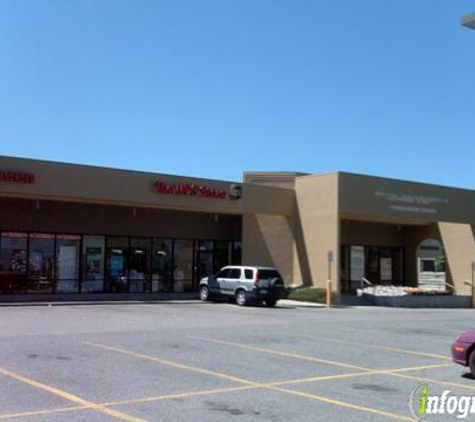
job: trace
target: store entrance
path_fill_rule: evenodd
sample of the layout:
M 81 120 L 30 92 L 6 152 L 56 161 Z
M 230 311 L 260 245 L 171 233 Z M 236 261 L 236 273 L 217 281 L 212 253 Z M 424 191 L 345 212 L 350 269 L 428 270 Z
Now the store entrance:
M 214 250 L 212 241 L 199 241 L 198 247 L 195 250 L 195 274 L 193 286 L 195 291 L 197 290 L 199 285 L 199 281 L 205 276 L 213 274 L 214 270 Z
M 373 246 L 357 245 L 342 245 L 341 256 L 342 256 L 341 281 L 341 286 L 342 292 L 354 292 L 364 284 L 363 278 L 367 280 L 374 285 L 404 285 L 404 248 L 400 247 Z

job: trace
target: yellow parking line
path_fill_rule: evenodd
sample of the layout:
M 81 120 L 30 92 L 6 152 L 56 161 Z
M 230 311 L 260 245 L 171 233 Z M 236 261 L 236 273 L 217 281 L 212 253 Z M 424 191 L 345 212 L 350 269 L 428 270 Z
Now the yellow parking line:
M 385 370 L 368 370 L 368 371 L 345 374 L 312 377 L 308 378 L 285 381 L 283 381 L 267 384 L 267 386 L 278 386 L 299 384 L 306 383 L 310 383 L 318 381 L 322 381 L 343 379 L 362 376 L 383 375 L 390 375 L 396 373 L 403 372 L 407 372 L 417 370 L 424 370 L 437 368 L 449 366 L 448 364 L 440 364 L 436 365 L 433 365 L 414 367 L 401 368 Z
M 442 364 L 440 365 L 431 365 L 412 368 L 405 368 L 393 370 L 383 370 L 381 371 L 368 368 L 358 367 L 363 371 L 372 372 L 376 372 L 376 374 L 387 375 L 401 378 L 412 379 L 412 380 L 436 384 L 451 386 L 475 390 L 475 386 L 472 387 L 464 384 L 455 383 L 448 381 L 439 380 L 428 378 L 411 376 L 398 373 L 407 370 L 419 370 L 436 368 L 445 366 L 449 366 L 449 364 Z M 244 344 L 201 337 L 191 336 L 190 338 L 217 343 L 226 344 L 230 346 L 239 347 L 260 352 L 262 353 L 277 354 L 283 356 L 288 356 L 296 359 L 309 360 L 314 360 L 315 358 L 308 356 L 291 353 L 280 352 L 272 349 L 267 349 L 260 347 L 249 346 Z M 341 362 L 335 362 L 334 364 L 341 367 Z M 326 361 L 329 363 L 333 361 Z
M 297 359 L 317 362 L 335 366 L 346 367 L 363 371 L 381 371 L 375 369 L 365 367 L 357 366 L 343 362 L 322 359 L 305 355 L 298 354 L 279 351 L 272 349 L 265 348 L 247 345 L 245 344 L 226 341 L 196 336 L 187 336 L 190 338 L 208 342 L 226 345 L 234 347 L 246 349 L 263 353 L 272 354 L 280 356 L 289 357 Z M 438 365 L 431 365 L 420 367 L 416 367 L 416 369 L 423 368 L 445 366 L 449 364 L 442 364 Z M 391 372 L 391 370 L 382 370 L 382 371 Z
M 395 419 L 407 421 L 413 421 L 415 420 L 406 416 L 384 411 L 366 406 L 357 405 L 317 395 L 305 393 L 267 384 L 262 384 L 221 373 L 187 365 L 172 361 L 166 360 L 153 356 L 146 355 L 121 348 L 109 346 L 91 342 L 85 342 L 85 344 L 95 347 L 101 348 L 105 350 L 113 351 L 142 359 L 154 361 L 159 363 L 189 371 L 201 373 L 235 381 L 259 388 L 307 398 L 317 401 L 332 404 L 337 406 L 370 413 Z
M 419 366 L 415 367 L 411 367 L 395 369 L 391 369 L 383 372 L 397 373 L 402 372 L 412 371 L 423 370 L 433 369 L 450 366 L 452 365 L 448 363 L 445 364 L 438 364 Z
M 109 406 L 119 406 L 123 405 L 151 402 L 161 401 L 166 400 L 186 398 L 198 396 L 203 395 L 209 395 L 216 394 L 237 392 L 256 389 L 261 388 L 257 386 L 246 386 L 223 388 L 217 389 L 203 390 L 185 393 L 180 393 L 157 396 L 148 397 L 133 399 L 119 401 L 107 402 L 102 405 Z
M 384 416 L 390 418 L 405 421 L 416 421 L 413 418 L 398 414 L 381 410 L 366 406 L 357 405 L 333 399 L 326 397 L 308 393 L 277 387 L 269 387 L 270 390 L 281 392 L 287 394 L 298 396 L 321 402 L 327 403 L 339 406 L 345 408 L 376 414 L 380 416 Z
M 226 345 L 249 350 L 254 351 L 280 356 L 289 357 L 297 359 L 320 363 L 352 369 L 358 370 L 369 371 L 373 370 L 367 368 L 342 362 L 317 358 L 298 354 L 279 351 L 276 350 L 247 345 L 239 343 L 232 342 L 202 337 L 194 336 L 187 336 L 190 338 L 213 343 Z
M 391 375 L 411 380 L 419 381 L 422 383 L 430 383 L 438 385 L 448 386 L 466 389 L 471 390 L 475 390 L 475 386 L 472 386 L 464 384 L 453 382 L 433 379 L 431 378 L 419 377 L 410 375 L 395 373 L 391 374 Z
M 260 387 L 248 386 L 241 386 L 239 387 L 234 387 L 206 390 L 202 390 L 190 392 L 138 398 L 100 403 L 100 406 L 105 406 L 109 407 L 141 403 L 161 401 L 171 399 L 176 399 L 185 398 L 203 395 L 207 395 L 236 392 L 255 389 Z M 0 420 L 18 418 L 32 416 L 37 416 L 49 414 L 91 409 L 91 406 L 73 406 L 69 407 L 52 409 L 46 409 L 33 411 L 4 414 L 0 414 Z
M 291 385 L 309 383 L 320 381 L 329 381 L 364 376 L 372 375 L 376 373 L 376 371 L 365 371 L 363 372 L 358 372 L 343 374 L 322 376 L 318 376 L 307 378 L 290 380 L 286 381 L 280 381 L 267 384 L 265 385 L 269 387 Z
M 197 396 L 230 393 L 258 389 L 264 389 L 270 387 L 275 387 L 332 380 L 344 379 L 361 376 L 382 375 L 389 373 L 394 373 L 437 368 L 448 366 L 448 364 L 433 365 L 393 369 L 387 370 L 377 370 L 335 375 L 321 376 L 299 379 L 294 379 L 263 384 L 259 386 L 245 386 L 193 391 L 189 392 L 146 397 L 100 403 L 100 405 L 110 407 L 131 404 L 162 401 L 172 399 L 187 398 Z M 0 420 L 42 415 L 88 409 L 88 406 L 74 406 L 72 407 L 58 408 L 8 414 L 0 414 Z
M 74 403 L 82 405 L 86 409 L 92 409 L 116 418 L 119 419 L 131 422 L 145 422 L 144 419 L 137 418 L 122 412 L 111 409 L 96 403 L 91 402 L 73 394 L 27 377 L 0 367 L 0 373 L 8 377 L 28 385 L 32 387 L 52 394 L 63 398 Z
M 85 342 L 84 344 L 98 348 L 102 349 L 121 353 L 127 355 L 139 358 L 146 360 L 153 361 L 160 363 L 167 366 L 170 366 L 190 371 L 205 374 L 235 382 L 247 384 L 248 385 L 258 386 L 261 384 L 247 380 L 215 371 L 187 365 L 172 361 L 167 360 L 152 356 L 146 355 L 121 348 L 109 346 L 92 342 Z
M 298 338 L 302 338 L 314 340 L 322 340 L 322 341 L 338 343 L 342 344 L 357 345 L 360 347 L 364 347 L 395 352 L 400 353 L 418 356 L 435 358 L 440 359 L 447 360 L 451 361 L 451 357 L 448 356 L 421 352 L 405 349 L 379 345 L 369 344 L 365 342 L 356 342 L 317 336 L 282 332 L 282 334 Z
M 61 408 L 53 409 L 48 409 L 25 412 L 21 412 L 8 414 L 0 414 L 0 420 L 10 419 L 17 418 L 33 416 L 39 416 L 49 414 L 67 412 L 73 411 L 90 409 L 90 407 L 82 406 L 74 406 L 70 407 Z

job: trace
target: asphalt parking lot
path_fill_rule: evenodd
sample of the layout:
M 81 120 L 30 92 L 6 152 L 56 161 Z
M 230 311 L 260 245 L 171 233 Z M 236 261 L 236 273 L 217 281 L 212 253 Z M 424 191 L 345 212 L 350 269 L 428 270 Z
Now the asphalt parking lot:
M 460 332 L 475 327 L 473 310 L 418 310 L 375 308 L 307 308 L 288 306 L 272 309 L 256 307 L 241 308 L 227 303 L 203 303 L 191 301 L 178 303 L 122 304 L 0 307 L 0 420 L 43 421 L 263 421 L 347 421 L 414 420 L 409 411 L 408 402 L 411 390 L 426 384 L 432 393 L 450 389 L 453 394 L 475 395 L 475 380 L 468 377 L 466 369 L 452 364 L 449 356 L 451 340 Z M 432 416 L 426 420 L 457 420 L 456 416 Z

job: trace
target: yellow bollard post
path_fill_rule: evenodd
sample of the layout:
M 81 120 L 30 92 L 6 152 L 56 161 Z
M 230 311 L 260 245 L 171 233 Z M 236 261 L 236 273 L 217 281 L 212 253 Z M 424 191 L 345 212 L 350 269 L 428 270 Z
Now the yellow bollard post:
M 327 284 L 326 299 L 326 304 L 327 308 L 331 308 L 332 304 L 332 282 L 329 278 L 329 280 L 327 280 Z

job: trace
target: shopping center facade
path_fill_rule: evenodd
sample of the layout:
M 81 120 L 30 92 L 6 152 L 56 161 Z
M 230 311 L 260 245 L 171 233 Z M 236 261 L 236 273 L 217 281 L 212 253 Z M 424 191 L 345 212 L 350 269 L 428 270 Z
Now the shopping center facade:
M 104 293 L 155 297 L 167 292 L 195 292 L 201 277 L 229 264 L 269 265 L 277 267 L 288 285 L 325 286 L 328 278 L 332 279 L 335 292 L 354 292 L 364 277 L 375 284 L 417 285 L 422 262 L 430 263 L 430 259 L 421 262 L 420 247 L 430 241 L 427 251 L 438 241 L 443 247 L 443 267 L 448 285 L 460 294 L 469 294 L 470 289 L 465 283 L 472 279 L 472 263 L 475 259 L 475 191 L 339 172 L 320 175 L 284 172 L 267 173 L 255 172 L 245 173 L 241 183 L 43 161 L 0 156 L 0 301 L 19 294 L 32 299 L 46 294 L 71 299 L 98 296 Z

